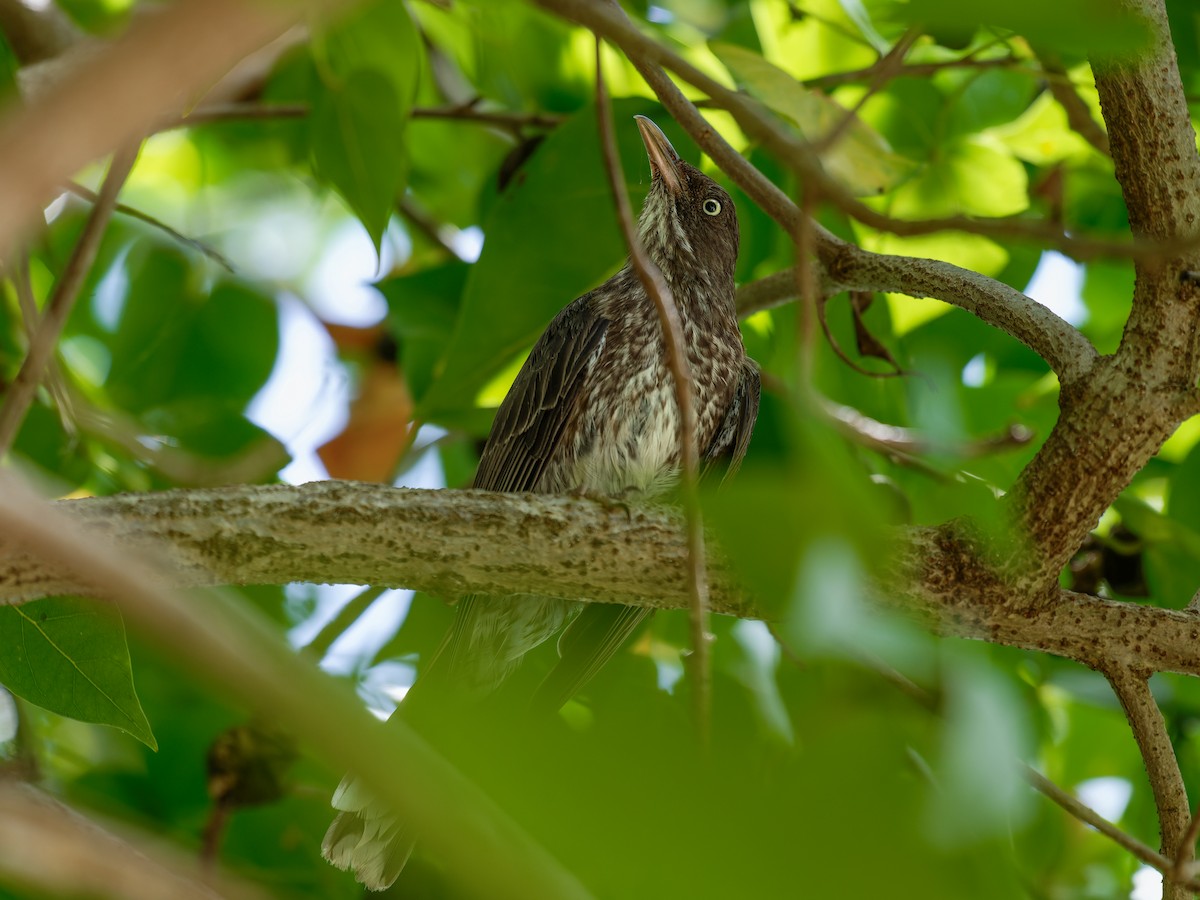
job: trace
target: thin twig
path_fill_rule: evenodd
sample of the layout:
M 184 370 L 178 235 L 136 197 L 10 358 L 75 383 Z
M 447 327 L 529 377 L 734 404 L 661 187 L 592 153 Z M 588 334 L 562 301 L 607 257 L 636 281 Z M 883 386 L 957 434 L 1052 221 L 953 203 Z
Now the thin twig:
M 1024 779 L 1035 789 L 1054 802 L 1071 815 L 1105 835 L 1144 863 L 1166 875 L 1172 868 L 1171 862 L 1164 856 L 1130 835 L 1048 779 L 1028 764 L 1022 763 L 1021 769 Z
M 431 217 L 412 197 L 406 195 L 400 198 L 398 205 L 398 210 L 403 218 L 434 244 L 457 259 L 462 259 L 461 254 L 442 233 L 444 226 Z
M 857 120 L 858 114 L 867 102 L 893 78 L 897 75 L 902 67 L 904 58 L 922 33 L 918 28 L 912 27 L 906 31 L 896 43 L 875 65 L 866 89 L 858 99 L 853 108 L 847 110 L 829 131 L 813 144 L 813 151 L 819 155 L 827 154 L 845 134 L 851 125 Z
M 816 332 L 818 316 L 817 306 L 820 296 L 817 277 L 814 271 L 816 242 L 813 227 L 812 213 L 816 203 L 816 196 L 810 191 L 804 190 L 800 202 L 801 212 L 793 238 L 795 249 L 796 264 L 794 270 L 796 294 L 800 299 L 800 314 L 797 318 L 798 337 L 797 348 L 799 356 L 797 364 L 802 394 L 806 399 L 811 395 L 816 355 Z
M 162 120 L 156 130 L 163 131 L 204 125 L 246 120 L 291 119 L 307 117 L 311 111 L 308 103 L 296 103 L 231 102 L 203 105 L 182 116 Z M 452 120 L 503 128 L 507 130 L 526 128 L 551 129 L 561 124 L 565 117 L 549 113 L 478 109 L 474 104 L 413 108 L 409 115 L 413 120 Z
M 1170 862 L 1164 872 L 1164 900 L 1184 900 L 1182 886 L 1174 885 L 1177 870 L 1187 867 L 1193 857 L 1193 850 L 1183 842 L 1190 825 L 1190 807 L 1178 761 L 1161 712 L 1149 688 L 1149 673 L 1126 668 L 1104 673 L 1121 705 L 1142 757 L 1154 798 L 1162 837 L 1160 851 Z
M 139 147 L 135 145 L 117 151 L 114 155 L 99 196 L 39 322 L 37 333 L 31 341 L 27 356 L 0 409 L 0 456 L 7 452 L 15 438 L 26 413 L 36 394 L 37 388 L 83 282 L 95 259 L 106 226 L 116 204 L 116 198 L 136 159 Z
M 958 444 L 940 443 L 932 441 L 911 429 L 880 422 L 847 405 L 838 403 L 821 396 L 817 406 L 822 416 L 842 434 L 867 448 L 888 454 L 897 453 L 914 456 L 936 453 L 963 459 L 975 459 L 997 452 L 1026 445 L 1033 439 L 1033 433 L 1027 428 L 1018 424 L 1011 425 L 998 434 Z
M 693 682 L 693 702 L 697 728 L 703 745 L 707 747 L 710 739 L 711 693 L 709 606 L 706 557 L 697 486 L 699 458 L 696 436 L 696 417 L 693 382 L 687 357 L 680 315 L 669 287 L 658 268 L 646 253 L 639 241 L 620 163 L 602 66 L 601 39 L 596 37 L 596 86 L 598 123 L 606 169 L 633 268 L 647 293 L 653 300 L 659 316 L 669 369 L 673 379 L 678 410 L 682 476 L 681 483 L 687 531 L 692 655 L 690 665 Z
M 1106 156 L 1110 156 L 1110 147 L 1107 133 L 1101 125 L 1092 115 L 1091 111 L 1076 91 L 1067 74 L 1060 60 L 1047 53 L 1041 53 L 1039 59 L 1046 75 L 1047 88 L 1065 112 L 1069 126 L 1097 150 Z
M 28 254 L 21 253 L 19 261 L 9 274 L 15 288 L 22 317 L 22 324 L 27 340 L 32 343 L 40 316 L 32 286 Z M 56 358 L 52 358 L 48 361 L 45 379 L 48 388 L 55 402 L 64 431 L 73 438 L 76 433 L 74 414 L 74 406 L 70 394 L 69 385 Z
M 923 63 L 910 63 L 900 66 L 895 75 L 901 77 L 924 78 L 945 70 L 970 68 L 984 70 L 994 68 L 1011 68 L 1021 65 L 1023 61 L 1014 55 L 985 59 L 969 58 Z M 802 82 L 805 87 L 826 90 L 848 84 L 873 79 L 882 60 L 869 66 L 858 69 L 807 79 Z
M 1032 787 L 1076 819 L 1094 828 L 1142 862 L 1163 874 L 1165 878 L 1193 888 L 1197 887 L 1174 875 L 1175 868 L 1170 859 L 1129 834 L 1050 780 L 1024 761 L 1017 761 L 1018 767 L 1024 780 Z M 943 710 L 935 695 L 882 661 L 866 655 L 860 655 L 863 662 L 931 713 L 940 716 Z
M 117 203 L 114 208 L 115 212 L 137 220 L 163 232 L 174 240 L 208 257 L 231 273 L 235 272 L 233 266 L 223 254 L 200 240 L 188 237 L 159 219 L 135 208 L 122 203 Z M 70 180 L 63 186 L 71 193 L 93 204 L 99 199 L 95 192 L 83 185 Z

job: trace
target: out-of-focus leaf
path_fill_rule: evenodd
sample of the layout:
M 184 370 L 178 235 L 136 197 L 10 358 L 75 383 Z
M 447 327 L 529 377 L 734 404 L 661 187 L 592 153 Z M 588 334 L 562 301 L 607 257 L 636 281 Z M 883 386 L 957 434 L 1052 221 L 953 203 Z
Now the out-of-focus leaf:
M 1014 31 L 1037 45 L 1073 54 L 1125 55 L 1146 49 L 1150 39 L 1149 27 L 1145 19 L 1115 0 L 1066 0 L 1050 5 L 1034 0 L 979 0 L 966 8 L 955 0 L 912 0 L 910 4 L 893 7 L 894 14 L 902 15 L 906 21 L 929 27 L 958 29 L 997 26 Z
M 1064 109 L 1048 91 L 1038 96 L 1020 116 L 1005 124 L 995 127 L 991 133 L 1022 160 L 1038 165 L 1047 165 L 1067 159 L 1078 159 L 1096 152 L 1080 134 L 1069 127 Z
M 1029 206 L 1028 177 L 1023 165 L 1006 150 L 974 139 L 963 139 L 951 143 L 943 149 L 939 159 L 895 189 L 888 212 L 900 218 L 915 218 L 962 213 L 981 216 L 1006 216 L 1021 212 Z
M 29 410 L 14 443 L 13 451 L 61 481 L 65 488 L 83 483 L 87 479 L 90 463 L 80 445 L 79 441 L 66 433 L 61 418 L 57 412 L 40 403 L 34 403 Z
M 861 0 L 838 0 L 839 5 L 847 16 L 853 21 L 862 35 L 878 53 L 885 54 L 890 48 L 890 44 L 877 30 L 866 7 Z
M 289 456 L 277 439 L 247 419 L 238 408 L 232 407 L 215 397 L 186 397 L 146 410 L 139 418 L 150 436 L 169 436 L 170 441 L 201 457 L 210 457 L 214 460 L 228 460 L 232 457 L 253 452 L 267 463 L 274 462 L 277 468 L 286 464 Z
M 397 340 L 399 357 L 404 367 L 407 382 L 415 400 L 420 402 L 434 379 L 435 367 L 446 351 L 457 321 L 462 294 L 470 268 L 464 263 L 455 261 L 413 273 L 385 279 L 375 285 L 387 300 L 389 309 L 388 323 Z
M 117 608 L 105 602 L 72 597 L 58 597 L 0 608 L 0 683 L 28 701 L 65 716 L 87 722 L 109 725 L 127 732 L 151 748 L 157 749 L 155 738 L 135 692 L 122 619 Z
M 353 72 L 343 86 L 332 87 L 319 97 L 312 112 L 311 136 L 316 173 L 335 187 L 363 223 L 378 250 L 392 210 L 405 182 L 407 163 L 404 139 L 404 117 L 395 88 L 385 77 L 373 71 L 366 70 Z
M 909 162 L 893 152 L 883 137 L 839 104 L 817 92 L 808 90 L 786 72 L 770 63 L 758 54 L 739 46 L 714 43 L 712 50 L 750 94 L 792 121 L 806 140 L 817 144 L 849 115 L 850 121 L 835 144 L 822 159 L 831 176 L 856 194 L 869 195 L 881 193 L 899 182 L 911 169 Z
M 1006 834 L 1027 816 L 1033 798 L 1020 778 L 1016 761 L 1028 755 L 1028 726 L 1016 693 L 1003 675 L 967 653 L 948 652 L 948 672 L 941 680 L 946 689 L 944 734 L 937 774 L 942 777 L 941 790 L 931 793 L 929 828 L 942 843 L 951 846 L 969 844 L 983 837 Z
M 1081 296 L 1088 313 L 1082 329 L 1101 353 L 1112 353 L 1117 349 L 1132 303 L 1134 284 L 1134 270 L 1131 262 L 1094 260 L 1087 263 Z
M 317 38 L 313 50 L 319 65 L 327 69 L 334 80 L 348 80 L 356 72 L 373 71 L 387 79 L 395 93 L 402 119 L 406 119 L 414 100 L 423 54 L 422 44 L 405 5 L 391 0 L 373 0 L 343 15 L 330 30 Z
M 273 301 L 262 292 L 237 282 L 223 282 L 218 284 L 192 317 L 187 336 L 181 345 L 174 391 L 181 396 L 214 396 L 234 408 L 249 402 L 267 380 L 274 366 L 279 346 L 277 315 Z
M 995 68 L 977 72 L 970 70 L 950 70 L 940 75 L 948 84 L 944 87 L 951 105 L 946 115 L 945 132 L 946 137 L 974 134 L 1011 121 L 1022 114 L 1029 106 L 1039 87 L 1036 79 L 1028 72 Z

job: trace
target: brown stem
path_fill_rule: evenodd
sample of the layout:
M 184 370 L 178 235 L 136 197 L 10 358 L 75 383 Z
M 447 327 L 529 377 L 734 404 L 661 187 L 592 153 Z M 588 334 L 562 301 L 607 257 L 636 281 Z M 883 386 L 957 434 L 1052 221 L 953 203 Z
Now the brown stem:
M 206 256 L 231 273 L 234 271 L 233 266 L 223 254 L 200 240 L 188 237 L 161 220 L 142 211 L 122 203 L 117 203 L 114 208 L 115 212 L 140 221 L 162 232 L 172 239 Z M 98 194 L 85 186 L 70 180 L 63 185 L 69 192 L 93 204 L 99 199 Z
M 106 226 L 116 204 L 116 198 L 135 161 L 139 149 L 137 145 L 116 152 L 101 191 L 67 264 L 42 315 L 25 359 L 0 408 L 0 456 L 4 455 L 10 447 L 31 404 L 81 286 L 94 261 Z
M 1190 808 L 1181 772 L 1163 717 L 1149 688 L 1149 672 L 1123 668 L 1106 674 L 1122 707 L 1142 757 L 1155 801 L 1161 832 L 1161 856 L 1171 861 L 1163 871 L 1167 875 L 1174 874 L 1181 854 L 1189 862 L 1192 854 L 1183 843 L 1190 824 Z M 1163 900 L 1183 900 L 1191 892 L 1165 878 Z
M 681 318 L 670 289 L 658 268 L 646 253 L 638 238 L 615 139 L 611 109 L 602 70 L 601 39 L 596 37 L 596 86 L 598 123 L 607 175 L 633 269 L 657 310 L 678 410 L 682 469 L 681 485 L 686 523 L 688 551 L 687 583 L 691 601 L 689 606 L 692 644 L 690 667 L 693 680 L 693 705 L 697 728 L 703 745 L 708 747 L 711 730 L 711 679 L 708 582 L 703 528 L 697 486 L 699 466 L 693 381 L 687 357 Z
M 797 138 L 758 105 L 747 102 L 745 96 L 729 89 L 633 26 L 621 11 L 585 0 L 532 0 L 536 5 L 581 24 L 620 47 L 646 77 L 643 66 L 659 65 L 668 68 L 681 78 L 709 95 L 715 105 L 729 112 L 748 136 L 758 141 L 795 172 L 802 181 L 849 216 L 870 227 L 902 236 L 919 236 L 948 230 L 1003 239 L 1020 239 L 1050 246 L 1078 259 L 1109 256 L 1161 262 L 1182 251 L 1200 247 L 1200 236 L 1126 240 L 1068 234 L 1059 223 L 1017 217 L 1008 219 L 981 219 L 960 215 L 918 220 L 899 220 L 865 205 L 826 173 L 812 145 Z M 778 221 L 793 234 L 795 212 L 765 204 L 761 197 L 753 197 L 769 215 L 784 214 Z M 674 116 L 675 111 L 660 94 L 660 98 Z M 646 80 L 659 93 L 655 81 Z
M 1072 85 L 1065 69 L 1060 60 L 1045 52 L 1038 57 L 1047 76 L 1046 82 L 1048 90 L 1066 113 L 1068 124 L 1074 130 L 1098 151 L 1106 156 L 1110 155 L 1110 149 L 1108 136 L 1102 125 L 1093 118 L 1091 111 Z

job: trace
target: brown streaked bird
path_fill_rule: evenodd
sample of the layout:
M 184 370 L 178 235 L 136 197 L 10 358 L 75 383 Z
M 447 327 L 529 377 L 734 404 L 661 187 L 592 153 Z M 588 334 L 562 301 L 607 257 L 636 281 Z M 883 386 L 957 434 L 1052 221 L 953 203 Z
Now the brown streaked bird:
M 483 490 L 653 497 L 669 489 L 677 479 L 681 458 L 675 390 L 656 308 L 628 263 L 615 276 L 562 309 L 540 337 L 498 411 L 472 486 Z M 724 461 L 727 475 L 737 469 L 747 449 L 759 407 L 759 368 L 745 354 L 736 317 L 734 272 L 738 249 L 738 228 L 733 202 L 719 185 L 679 157 L 661 130 L 641 115 L 637 121 L 650 161 L 653 180 L 637 223 L 640 241 L 667 281 L 680 314 L 694 389 L 698 445 L 705 469 Z M 459 704 L 489 695 L 518 665 L 523 655 L 570 623 L 559 642 L 560 661 L 539 688 L 533 705 L 556 710 L 610 659 L 650 610 L 645 608 L 582 603 L 535 595 L 499 598 L 463 597 L 447 637 L 398 711 L 407 718 L 423 697 L 438 696 Z M 382 890 L 393 884 L 411 854 L 414 839 L 396 811 L 373 799 L 355 777 L 345 777 L 332 802 L 341 811 L 324 837 L 323 854 L 334 865 L 351 870 L 369 889 Z

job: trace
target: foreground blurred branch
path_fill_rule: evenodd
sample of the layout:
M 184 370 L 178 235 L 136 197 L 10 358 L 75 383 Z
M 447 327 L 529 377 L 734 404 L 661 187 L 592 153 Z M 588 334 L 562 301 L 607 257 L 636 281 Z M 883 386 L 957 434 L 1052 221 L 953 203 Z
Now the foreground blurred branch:
M 0 258 L 11 258 L 14 240 L 40 220 L 42 208 L 58 187 L 89 162 L 152 131 L 163 115 L 179 110 L 251 52 L 273 40 L 315 8 L 336 6 L 341 0 L 284 4 L 247 2 L 240 0 L 182 0 L 154 14 L 139 18 L 127 32 L 110 45 L 88 52 L 87 57 L 27 106 L 13 108 L 0 122 L 0 195 L 6 200 L 0 208 Z
M 110 897 L 122 900 L 159 900 L 166 897 L 182 900 L 217 900 L 221 898 L 263 900 L 265 894 L 222 876 L 212 886 L 202 883 L 196 862 L 165 846 L 150 847 L 144 839 L 134 845 L 33 788 L 14 782 L 0 783 L 0 870 L 6 884 L 17 884 L 47 896 L 75 896 Z M 211 872 L 204 879 L 214 881 Z
M 68 507 L 47 505 L 11 474 L 0 472 L 0 535 L 9 547 L 16 538 L 47 570 L 74 571 L 104 595 L 119 596 L 125 621 L 184 671 L 288 731 L 333 768 L 355 771 L 379 801 L 401 808 L 424 844 L 441 859 L 464 896 L 485 896 L 505 900 L 588 900 L 590 893 L 494 803 L 401 722 L 380 723 L 358 703 L 352 690 L 300 658 L 263 614 L 219 594 L 210 594 L 197 603 L 163 587 L 159 577 L 134 553 L 111 544 L 62 513 Z M 351 532 L 364 511 L 346 509 L 340 517 L 342 529 Z M 223 530 L 230 537 L 233 530 L 225 520 Z

